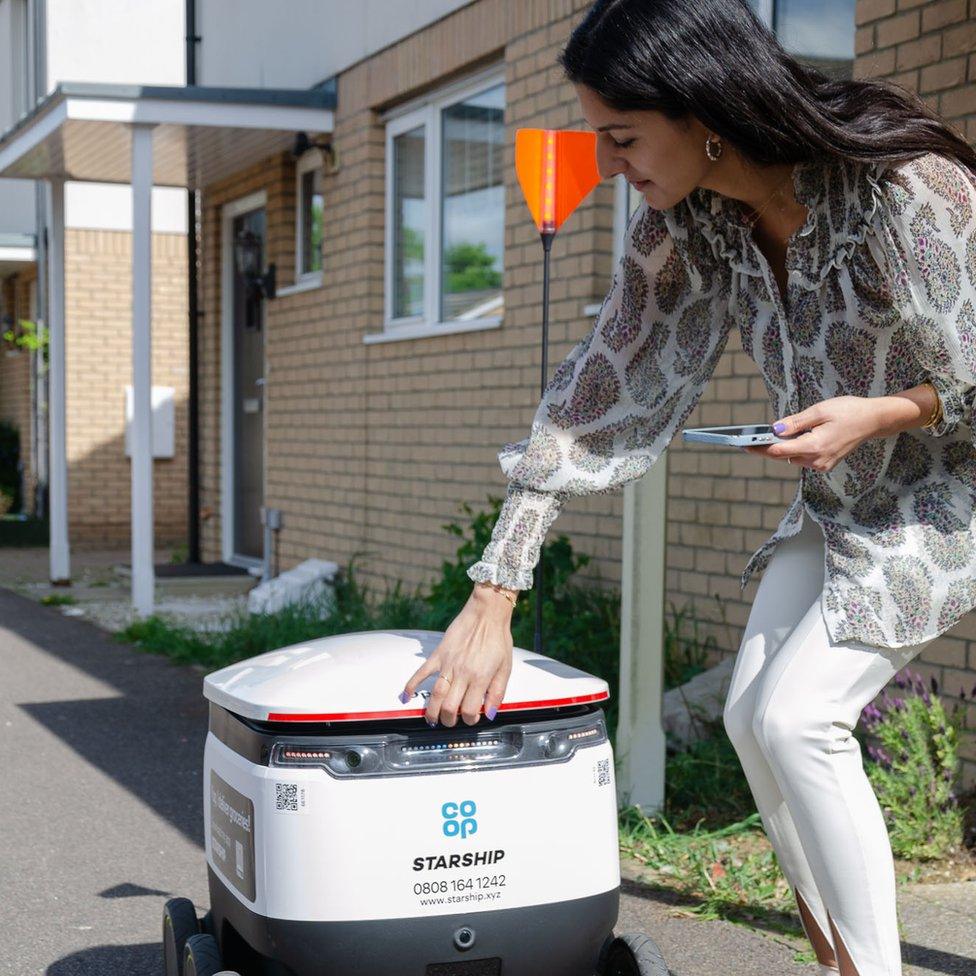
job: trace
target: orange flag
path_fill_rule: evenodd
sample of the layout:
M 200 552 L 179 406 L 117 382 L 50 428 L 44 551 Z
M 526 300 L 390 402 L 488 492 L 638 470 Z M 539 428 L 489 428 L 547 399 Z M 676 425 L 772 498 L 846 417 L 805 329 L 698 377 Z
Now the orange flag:
M 518 178 L 531 213 L 541 234 L 555 234 L 563 223 L 600 180 L 596 162 L 596 133 L 587 131 L 538 129 L 523 128 L 516 131 L 516 167 Z

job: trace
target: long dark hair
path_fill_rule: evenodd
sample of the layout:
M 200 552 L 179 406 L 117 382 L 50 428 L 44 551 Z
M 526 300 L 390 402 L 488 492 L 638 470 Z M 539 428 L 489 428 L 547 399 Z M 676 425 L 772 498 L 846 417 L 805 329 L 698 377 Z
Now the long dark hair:
M 694 115 L 708 128 L 734 145 L 749 162 L 759 165 L 842 158 L 866 163 L 883 161 L 893 166 L 932 151 L 955 159 L 976 175 L 976 152 L 950 124 L 915 94 L 888 81 L 835 79 L 800 62 L 784 50 L 773 32 L 759 19 L 746 0 L 597 0 L 573 32 L 559 60 L 570 80 L 594 90 L 609 106 L 621 110 L 658 110 L 674 121 Z

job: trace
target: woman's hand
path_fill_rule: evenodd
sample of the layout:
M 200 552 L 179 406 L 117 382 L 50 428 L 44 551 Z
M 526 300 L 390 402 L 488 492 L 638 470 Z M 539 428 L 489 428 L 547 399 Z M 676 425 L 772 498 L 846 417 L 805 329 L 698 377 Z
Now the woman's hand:
M 434 726 L 439 718 L 444 726 L 454 727 L 459 713 L 467 725 L 478 724 L 483 703 L 487 717 L 492 721 L 501 703 L 512 668 L 513 644 L 511 633 L 512 603 L 502 594 L 488 587 L 476 585 L 463 608 L 448 626 L 441 641 L 424 663 L 405 684 L 403 702 L 413 696 L 418 685 L 431 674 L 439 671 L 446 680 L 437 678 L 424 713 L 428 723 Z
M 885 423 L 883 397 L 864 397 L 844 395 L 821 401 L 796 414 L 782 418 L 783 430 L 776 433 L 780 436 L 791 437 L 789 443 L 780 442 L 763 446 L 746 446 L 744 450 L 784 461 L 789 458 L 791 464 L 829 472 L 841 460 L 865 440 L 879 436 Z

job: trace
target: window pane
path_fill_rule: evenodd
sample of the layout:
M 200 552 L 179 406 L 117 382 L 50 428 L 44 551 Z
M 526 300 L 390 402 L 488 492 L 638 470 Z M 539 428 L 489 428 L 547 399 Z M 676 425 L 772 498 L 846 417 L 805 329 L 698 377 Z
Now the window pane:
M 425 196 L 425 160 L 424 127 L 420 126 L 393 139 L 393 193 L 394 197 L 393 234 L 394 318 L 398 318 L 422 315 L 424 310 L 424 260 L 427 211 Z
M 302 274 L 321 270 L 322 264 L 321 257 L 323 209 L 323 196 L 320 189 L 321 175 L 319 169 L 306 171 L 302 177 Z
M 441 316 L 443 321 L 466 320 L 502 315 L 502 274 L 504 223 L 503 151 L 504 147 L 504 85 L 501 84 L 442 110 L 442 193 Z
M 854 53 L 855 19 L 855 0 L 777 0 L 775 7 L 775 30 L 784 48 L 805 61 L 811 62 L 827 74 L 836 77 L 850 77 Z

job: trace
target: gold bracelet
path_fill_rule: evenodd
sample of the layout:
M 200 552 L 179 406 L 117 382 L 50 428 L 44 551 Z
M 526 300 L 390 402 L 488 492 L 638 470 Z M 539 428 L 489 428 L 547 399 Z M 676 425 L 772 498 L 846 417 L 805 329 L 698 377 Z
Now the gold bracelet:
M 515 597 L 501 587 L 500 585 L 492 583 L 488 581 L 478 581 L 476 585 L 481 585 L 486 586 L 502 594 L 505 598 L 509 600 L 513 606 L 516 606 L 516 601 Z
M 922 425 L 923 429 L 936 426 L 943 416 L 941 399 L 935 386 L 930 380 L 925 380 L 922 385 L 928 385 L 932 390 L 935 395 L 935 404 L 931 414 L 927 420 Z

